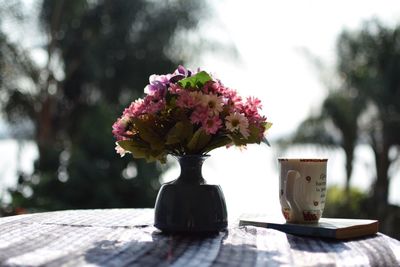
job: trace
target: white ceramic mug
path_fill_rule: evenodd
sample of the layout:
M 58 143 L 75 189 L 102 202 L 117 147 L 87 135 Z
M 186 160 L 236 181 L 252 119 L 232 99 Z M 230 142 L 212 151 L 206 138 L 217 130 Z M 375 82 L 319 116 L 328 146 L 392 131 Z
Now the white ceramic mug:
M 327 163 L 327 159 L 297 159 L 279 158 L 280 179 L 279 190 L 280 190 L 279 194 L 282 213 L 288 223 L 316 223 L 321 217 L 324 209 L 326 196 Z

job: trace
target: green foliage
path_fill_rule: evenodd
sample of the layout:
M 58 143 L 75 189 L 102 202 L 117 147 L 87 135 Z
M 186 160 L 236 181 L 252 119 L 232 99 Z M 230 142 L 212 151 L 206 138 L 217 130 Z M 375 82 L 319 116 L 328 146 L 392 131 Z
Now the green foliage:
M 346 189 L 336 186 L 328 188 L 326 202 L 323 217 L 338 218 L 348 218 L 371 219 L 379 219 L 379 231 L 392 237 L 398 239 L 400 238 L 400 233 L 398 227 L 400 220 L 400 207 L 393 205 L 384 206 L 384 210 L 380 210 L 381 207 L 366 193 L 356 188 L 349 188 L 347 192 Z
M 389 150 L 393 147 L 397 147 L 400 143 L 400 75 L 400 51 L 399 47 L 400 39 L 400 26 L 392 28 L 386 27 L 378 21 L 373 20 L 364 24 L 362 28 L 353 32 L 345 31 L 339 36 L 337 46 L 338 63 L 337 72 L 342 85 L 334 87 L 322 104 L 320 113 L 307 118 L 300 126 L 293 137 L 287 143 L 311 143 L 329 147 L 340 147 L 344 150 L 346 157 L 346 168 L 347 182 L 345 186 L 349 187 L 352 171 L 355 145 L 359 143 L 369 144 L 375 156 L 376 180 L 373 189 L 373 197 L 380 206 L 387 206 L 388 196 L 388 189 L 390 184 L 389 169 L 394 160 L 389 159 Z
M 363 121 L 359 128 L 362 130 L 363 141 L 369 144 L 375 155 L 376 171 L 377 175 L 373 190 L 373 197 L 378 205 L 383 206 L 387 205 L 390 179 L 388 170 L 394 160 L 389 159 L 389 150 L 399 145 L 400 141 L 400 93 L 400 54 L 399 44 L 400 40 L 400 26 L 392 28 L 385 26 L 378 21 L 373 20 L 364 24 L 361 30 L 351 33 L 347 31 L 343 32 L 339 38 L 338 46 L 339 66 L 339 71 L 346 74 L 344 83 L 349 87 L 354 89 L 360 100 L 366 101 L 366 112 L 369 116 L 364 116 Z M 371 110 L 375 111 L 371 115 Z
M 344 150 L 346 158 L 346 190 L 332 188 L 328 194 L 325 216 L 358 218 L 360 217 L 377 218 L 386 223 L 381 225 L 380 231 L 396 236 L 400 235 L 396 229 L 399 219 L 399 208 L 388 205 L 388 196 L 390 183 L 389 168 L 396 168 L 395 163 L 399 158 L 399 154 L 390 160 L 389 155 L 389 150 L 400 145 L 400 45 L 400 26 L 392 28 L 384 26 L 379 21 L 373 20 L 364 24 L 362 28 L 353 32 L 345 31 L 339 36 L 337 46 L 338 65 L 337 72 L 341 85 L 333 88 L 323 102 L 320 113 L 309 117 L 301 123 L 295 134 L 287 143 L 311 143 L 326 147 L 340 147 Z M 354 149 L 359 142 L 370 146 L 375 158 L 376 178 L 371 190 L 372 194 L 368 196 L 349 187 L 353 167 Z
M 207 82 L 212 80 L 211 76 L 206 72 L 204 71 L 202 71 L 190 77 L 183 79 L 178 82 L 178 84 L 184 88 L 202 88 Z
M 0 50 L 0 72 L 13 69 L 13 74 L 7 82 L 0 82 L 1 89 L 0 106 L 9 120 L 17 125 L 27 119 L 34 125 L 33 140 L 38 144 L 39 156 L 32 176 L 22 174 L 16 190 L 11 190 L 13 207 L 46 210 L 79 208 L 134 207 L 153 207 L 159 184 L 160 171 L 156 164 L 130 158 L 121 159 L 115 154 L 111 126 L 121 109 L 134 99 L 140 97 L 150 74 L 168 72 L 181 62 L 180 57 L 171 58 L 164 52 L 170 49 L 175 35 L 180 30 L 195 29 L 203 7 L 198 1 L 171 1 L 162 4 L 158 2 L 141 0 L 135 1 L 116 0 L 112 1 L 60 1 L 44 0 L 40 7 L 40 29 L 47 37 L 42 45 L 52 62 L 44 67 L 37 66 L 28 55 L 30 54 L 17 44 L 7 43 L 0 33 L 0 47 L 8 47 Z M 135 145 L 136 155 L 147 160 L 158 157 L 164 145 L 157 137 L 158 133 L 140 122 L 134 122 L 145 131 L 146 142 Z M 33 87 L 28 90 L 14 81 L 27 80 Z M 137 170 L 137 177 L 127 177 L 129 165 Z M 150 147 L 152 152 L 149 156 L 141 154 L 144 148 Z M 26 195 L 26 191 L 33 191 L 33 196 Z
M 211 135 L 209 135 L 201 128 L 199 128 L 193 135 L 187 145 L 188 149 L 188 150 L 193 152 L 193 154 L 198 154 L 198 150 L 199 151 L 201 155 L 201 152 L 205 147 L 211 140 Z
M 165 143 L 167 145 L 171 145 L 179 143 L 183 146 L 185 146 L 193 134 L 193 126 L 188 119 L 183 121 L 178 121 L 170 130 L 167 135 L 167 139 Z
M 365 210 L 365 204 L 368 198 L 367 194 L 356 188 L 349 188 L 348 194 L 344 189 L 337 186 L 333 186 L 328 188 L 326 202 L 324 212 L 324 217 L 343 218 L 368 218 L 368 215 Z
M 132 102 L 122 115 L 113 125 L 113 134 L 118 140 L 116 150 L 123 156 L 127 153 L 131 153 L 134 158 L 144 158 L 150 162 L 158 160 L 164 163 L 168 154 L 179 156 L 186 155 L 202 155 L 220 146 L 229 145 L 245 146 L 252 143 L 261 143 L 266 129 L 270 127 L 271 123 L 266 122 L 266 117 L 259 115 L 257 106 L 251 107 L 257 110 L 250 112 L 242 107 L 246 104 L 231 98 L 233 94 L 237 94 L 233 90 L 224 87 L 219 80 L 213 79 L 205 70 L 195 74 L 181 66 L 172 74 L 158 76 L 146 87 L 147 95 L 141 100 Z
M 225 146 L 231 143 L 232 143 L 232 141 L 229 137 L 223 136 L 222 137 L 214 138 L 212 138 L 207 146 L 207 147 L 204 151 L 204 153 L 207 153 L 213 150 L 214 149 Z
M 133 123 L 135 128 L 138 130 L 140 138 L 147 142 L 150 146 L 151 151 L 160 151 L 164 149 L 164 141 L 161 137 L 157 132 L 157 129 L 154 129 L 154 122 L 152 119 L 146 120 L 135 119 Z
M 128 140 L 123 140 L 118 142 L 118 144 L 124 149 L 128 151 L 132 151 L 133 155 L 137 158 L 142 158 L 146 159 L 147 154 L 146 152 L 150 149 L 148 144 L 146 143 L 135 142 L 131 142 Z

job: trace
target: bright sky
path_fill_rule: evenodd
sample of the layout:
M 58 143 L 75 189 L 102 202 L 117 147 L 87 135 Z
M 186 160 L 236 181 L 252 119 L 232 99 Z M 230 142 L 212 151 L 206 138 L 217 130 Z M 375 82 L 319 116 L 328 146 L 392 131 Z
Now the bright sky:
M 264 113 L 273 124 L 268 137 L 272 140 L 293 132 L 299 123 L 312 112 L 316 112 L 327 91 L 320 79 L 320 73 L 305 55 L 305 51 L 318 58 L 329 68 L 334 68 L 336 39 L 343 29 L 359 29 L 363 21 L 377 18 L 387 25 L 392 26 L 400 22 L 400 3 L 396 1 L 266 1 L 260 0 L 236 1 L 213 1 L 217 12 L 217 19 L 206 24 L 206 31 L 220 40 L 227 40 L 235 43 L 242 62 L 236 62 L 216 54 L 206 54 L 202 59 L 200 66 L 205 69 L 214 72 L 226 85 L 236 89 L 243 95 L 259 96 L 264 105 Z M 204 177 L 210 181 L 221 185 L 224 191 L 230 212 L 279 212 L 276 156 L 328 157 L 328 185 L 344 184 L 345 175 L 344 168 L 344 156 L 341 151 L 331 152 L 309 149 L 300 149 L 294 148 L 286 152 L 273 148 L 250 146 L 248 150 L 241 152 L 234 149 L 221 149 L 211 153 L 213 157 L 205 164 Z M 351 184 L 363 189 L 369 189 L 375 169 L 367 166 L 374 161 L 369 147 L 358 147 L 356 151 L 356 162 Z M 393 178 L 389 200 L 400 205 L 400 196 L 393 188 L 400 188 L 400 176 L 399 173 Z M 172 178 L 177 176 L 166 174 Z
M 217 12 L 217 25 L 221 38 L 227 38 L 235 43 L 242 59 L 241 64 L 213 55 L 204 58 L 201 66 L 215 72 L 226 84 L 239 90 L 242 94 L 258 96 L 265 105 L 265 113 L 274 123 L 274 127 L 271 131 L 271 138 L 292 132 L 299 121 L 308 115 L 310 111 L 318 106 L 326 91 L 320 81 L 318 72 L 305 54 L 304 50 L 319 58 L 329 66 L 333 66 L 335 61 L 335 49 L 337 36 L 344 28 L 351 29 L 358 29 L 363 21 L 376 17 L 389 25 L 393 25 L 400 21 L 400 3 L 396 1 L 267 1 L 260 0 L 235 1 L 214 1 Z M 206 30 L 213 29 L 211 24 Z

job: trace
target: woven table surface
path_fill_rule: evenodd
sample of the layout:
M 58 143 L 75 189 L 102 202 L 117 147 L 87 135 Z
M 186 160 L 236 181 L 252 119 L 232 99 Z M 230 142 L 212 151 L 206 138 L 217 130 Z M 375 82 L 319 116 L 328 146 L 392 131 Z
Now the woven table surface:
M 31 214 L 0 218 L 0 266 L 400 266 L 400 242 L 380 233 L 371 237 L 347 241 L 343 241 L 295 236 L 274 230 L 250 226 L 239 227 L 237 223 L 232 223 L 226 231 L 210 236 L 201 237 L 197 236 L 165 235 L 153 227 L 153 209 L 108 209 L 106 210 L 71 210 Z

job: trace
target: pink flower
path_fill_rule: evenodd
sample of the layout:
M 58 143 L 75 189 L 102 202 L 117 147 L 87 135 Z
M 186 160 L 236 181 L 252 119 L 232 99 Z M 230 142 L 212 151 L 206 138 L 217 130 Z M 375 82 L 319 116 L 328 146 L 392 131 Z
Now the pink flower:
M 204 86 L 203 91 L 208 94 L 217 94 L 219 91 L 220 84 L 218 82 L 212 81 L 207 82 Z
M 170 84 L 168 90 L 171 93 L 176 94 L 183 90 L 179 85 L 175 84 Z
M 165 107 L 165 103 L 164 100 L 159 100 L 161 101 L 153 102 L 154 101 L 149 102 L 145 109 L 147 114 L 154 114 L 160 111 Z
M 146 94 L 144 99 L 139 99 L 133 102 L 124 110 L 122 116 L 112 125 L 112 132 L 117 141 L 116 152 L 122 156 L 130 152 L 136 157 L 145 157 L 150 159 L 164 161 L 167 154 L 199 154 L 215 148 L 215 140 L 230 140 L 230 145 L 245 146 L 249 143 L 260 143 L 266 130 L 266 117 L 260 115 L 261 101 L 254 97 L 242 99 L 236 91 L 223 85 L 221 81 L 217 79 L 207 72 L 198 70 L 194 72 L 180 65 L 172 74 L 158 75 L 151 75 L 148 84 L 145 89 Z M 190 149 L 188 145 L 194 134 L 199 128 L 206 134 L 214 137 L 203 148 Z M 183 125 L 182 130 L 190 129 L 185 132 L 185 137 L 175 143 L 176 131 Z M 138 151 L 132 147 L 126 146 L 124 142 L 140 147 L 149 142 L 149 148 Z M 157 138 L 152 138 L 151 133 L 143 126 L 151 128 L 157 134 Z M 188 118 L 192 125 L 186 128 Z M 193 135 L 186 138 L 186 133 Z M 128 151 L 121 147 L 121 144 L 125 147 Z
M 257 110 L 258 109 L 262 109 L 262 105 L 261 102 L 258 98 L 254 97 L 249 97 L 245 100 L 247 100 L 247 103 L 246 104 L 250 106 L 252 108 Z
M 128 116 L 124 116 L 120 118 L 113 124 L 112 129 L 112 133 L 116 136 L 118 140 L 124 140 L 127 134 L 127 131 L 129 127 L 132 122 L 130 118 Z
M 232 89 L 223 87 L 220 87 L 220 91 L 223 97 L 223 101 L 225 106 L 228 108 L 231 113 L 235 112 L 239 112 L 242 111 L 243 107 L 243 105 L 242 98 L 238 95 L 236 91 Z
M 119 122 L 120 119 L 119 119 L 113 124 L 112 129 L 112 133 L 117 139 L 118 140 L 122 140 L 124 131 L 125 129 L 124 127 L 120 127 L 122 126 Z
M 165 106 L 165 98 L 160 96 L 157 93 L 153 95 L 147 95 L 143 101 L 142 106 L 143 106 L 143 110 L 142 114 L 155 114 L 156 113 L 163 109 Z M 141 114 L 137 114 L 140 115 L 142 115 Z
M 221 128 L 222 124 L 222 123 L 221 119 L 217 116 L 213 116 L 208 118 L 203 121 L 202 126 L 206 133 L 209 134 L 214 134 Z
M 248 117 L 260 117 L 259 112 L 258 114 L 258 109 L 261 109 L 262 107 L 261 102 L 258 98 L 252 97 L 248 97 L 244 106 L 243 107 L 243 111 L 246 115 Z
M 258 114 L 258 117 L 253 117 L 249 119 L 249 122 L 253 125 L 259 129 L 259 137 L 261 140 L 264 136 L 264 134 L 266 129 L 263 125 L 267 120 L 267 118 Z
M 229 114 L 226 118 L 226 120 L 225 124 L 228 130 L 232 132 L 237 131 L 241 133 L 243 137 L 247 139 L 250 136 L 248 127 L 249 125 L 248 119 L 242 114 L 238 113 L 234 112 L 236 113 Z
M 191 94 L 187 91 L 186 90 L 182 90 L 179 95 L 178 100 L 177 98 L 176 104 L 178 107 L 185 108 L 190 108 L 194 107 L 195 103 L 195 101 Z
M 126 115 L 131 117 L 135 117 L 144 113 L 145 108 L 144 101 L 143 99 L 137 99 L 137 100 L 131 103 L 129 107 L 124 110 L 123 115 Z
M 190 117 L 191 122 L 194 124 L 202 123 L 204 121 L 208 118 L 208 109 L 202 106 L 198 106 L 192 113 Z
M 216 93 L 223 95 L 228 88 L 223 85 L 218 79 L 217 81 L 216 81 L 212 84 L 212 88 L 214 89 Z

